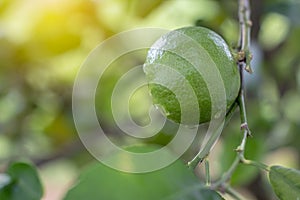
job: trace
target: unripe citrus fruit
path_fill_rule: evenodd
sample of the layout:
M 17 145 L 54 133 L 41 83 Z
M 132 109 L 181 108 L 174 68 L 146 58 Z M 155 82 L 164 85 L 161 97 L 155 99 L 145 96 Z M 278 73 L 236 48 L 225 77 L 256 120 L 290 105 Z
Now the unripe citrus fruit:
M 199 109 L 199 124 L 210 121 L 212 117 L 215 113 L 212 113 L 212 98 L 217 98 L 210 93 L 220 87 L 224 87 L 224 102 L 219 102 L 225 104 L 226 110 L 228 110 L 238 96 L 240 85 L 240 76 L 234 59 L 227 44 L 222 37 L 207 28 L 199 27 L 185 27 L 170 32 L 162 36 L 149 50 L 146 61 L 144 65 L 144 71 L 149 82 L 150 93 L 152 96 L 154 104 L 158 105 L 162 108 L 169 119 L 178 123 L 181 123 L 181 110 L 180 105 L 185 105 L 186 110 L 194 110 L 196 105 Z M 159 79 L 165 79 L 163 82 L 172 87 L 180 90 L 182 86 L 182 81 L 178 79 L 169 79 L 168 74 L 161 75 L 161 69 L 165 66 L 179 73 L 190 85 L 197 98 L 197 102 L 179 102 L 173 91 L 161 84 L 154 83 Z M 212 87 L 208 87 L 208 84 L 214 83 L 213 73 L 205 73 L 214 67 L 218 73 L 222 83 L 215 81 L 218 85 L 212 84 Z M 189 94 L 183 88 L 180 95 L 189 97 Z M 193 100 L 192 95 L 189 99 Z M 214 105 L 218 109 L 218 105 Z

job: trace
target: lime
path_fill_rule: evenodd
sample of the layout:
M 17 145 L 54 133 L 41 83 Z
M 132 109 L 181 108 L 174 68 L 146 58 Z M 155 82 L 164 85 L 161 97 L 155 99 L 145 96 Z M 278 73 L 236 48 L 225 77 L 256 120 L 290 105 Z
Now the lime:
M 148 52 L 144 67 L 144 71 L 148 80 L 150 93 L 153 99 L 153 103 L 160 106 L 164 111 L 168 119 L 178 123 L 182 123 L 181 115 L 182 115 L 180 105 L 184 105 L 186 110 L 193 110 L 197 105 L 199 108 L 199 124 L 210 121 L 212 117 L 215 113 L 212 113 L 212 102 L 217 102 L 212 100 L 218 96 L 210 94 L 213 91 L 219 91 L 218 88 L 222 87 L 225 95 L 223 103 L 219 101 L 219 104 L 223 104 L 227 111 L 235 101 L 238 95 L 240 87 L 240 78 L 236 63 L 232 55 L 228 46 L 222 37 L 213 31 L 203 27 L 185 27 L 170 32 L 160 37 L 153 45 Z M 194 94 L 189 93 L 182 88 L 184 82 L 179 78 L 170 78 L 171 74 L 166 73 L 162 74 L 164 66 L 180 74 L 190 85 L 193 90 Z M 174 92 L 174 87 L 183 96 L 187 99 L 185 102 L 180 102 Z M 222 84 L 220 85 L 220 81 L 214 81 L 215 73 L 217 73 Z M 157 84 L 157 78 L 167 84 Z M 213 73 L 206 73 L 211 69 L 216 69 Z M 197 101 L 195 102 L 191 95 L 197 96 Z M 222 106 L 214 105 L 217 108 Z M 170 88 L 165 86 L 170 84 Z M 207 87 L 209 83 L 211 87 Z

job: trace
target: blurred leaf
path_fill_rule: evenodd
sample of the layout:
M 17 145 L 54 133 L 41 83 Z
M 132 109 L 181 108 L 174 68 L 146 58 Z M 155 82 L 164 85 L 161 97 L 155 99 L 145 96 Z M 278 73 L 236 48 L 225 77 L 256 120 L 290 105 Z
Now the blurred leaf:
M 181 27 L 190 25 L 194 25 L 195 21 L 202 21 L 211 20 L 219 14 L 220 10 L 219 4 L 215 1 L 191 1 L 173 0 L 171 1 L 166 1 L 159 7 L 151 12 L 147 17 L 145 21 L 147 26 L 148 25 L 162 27 L 173 29 Z
M 98 36 L 102 34 L 102 28 L 98 21 L 96 11 L 96 3 L 92 1 L 85 1 L 81 0 L 77 1 L 63 0 L 65 1 L 47 2 L 42 6 L 37 8 L 43 10 L 38 12 L 34 11 L 35 17 L 31 22 L 29 26 L 31 31 L 26 45 L 29 55 L 32 56 L 32 60 L 44 58 L 48 58 L 52 59 L 56 56 L 60 56 L 65 53 L 86 45 L 90 42 L 95 42 L 94 39 L 98 42 L 101 37 Z
M 286 168 L 281 166 L 272 166 L 270 170 L 269 175 L 270 182 L 272 185 L 273 189 L 278 197 L 283 200 L 290 200 L 295 199 L 295 200 L 300 198 L 300 171 L 293 169 Z
M 146 0 L 142 1 L 138 0 L 129 0 L 128 3 L 134 11 L 136 15 L 140 17 L 144 17 L 146 16 L 158 7 L 165 1 L 161 0 Z
M 291 122 L 298 123 L 299 125 L 300 121 L 299 115 L 300 111 L 300 94 L 296 91 L 294 91 L 290 90 L 284 97 L 282 101 L 282 106 L 285 117 Z
M 228 44 L 233 44 L 231 43 L 235 42 L 236 38 L 238 38 L 238 23 L 235 21 L 231 19 L 225 19 L 220 26 L 217 26 L 220 28 L 220 32 L 221 32 L 223 37 L 224 37 Z
M 65 113 L 61 114 L 59 114 L 45 129 L 44 131 L 46 135 L 50 138 L 54 145 L 59 146 L 69 142 L 74 139 L 75 135 L 76 137 L 75 130 L 75 129 L 72 122 L 71 121 L 69 116 Z
M 6 9 L 15 1 L 11 0 L 1 0 L 0 3 L 0 14 L 1 16 L 2 12 L 6 11 Z
M 2 97 L 0 97 L 0 109 L 2 114 L 0 116 L 0 123 L 6 123 L 13 119 L 17 117 L 17 116 L 24 108 L 25 100 L 23 95 L 19 91 L 11 89 L 9 92 L 9 93 Z
M 80 175 L 79 179 L 79 183 L 68 192 L 64 200 L 79 200 L 88 198 L 89 200 L 98 199 L 102 199 L 117 200 L 121 199 L 125 200 L 140 199 L 146 200 L 161 199 L 168 199 L 172 200 L 177 199 L 183 199 L 187 200 L 194 199 L 203 199 L 207 200 L 212 199 L 222 199 L 222 197 L 216 192 L 205 189 L 201 182 L 196 178 L 192 171 L 187 168 L 181 161 L 176 161 L 176 162 L 163 169 L 154 172 L 139 174 L 124 173 L 108 167 L 100 163 L 93 164 Z M 151 150 L 157 149 L 157 147 L 151 146 L 137 146 L 127 149 L 136 152 L 147 152 Z M 130 160 L 126 160 L 125 156 L 122 161 L 127 163 L 126 164 L 131 165 Z
M 61 12 L 45 11 L 43 16 L 39 18 L 33 30 L 32 38 L 29 42 L 29 46 L 38 53 L 43 52 L 47 55 L 53 56 L 78 47 L 81 43 L 81 39 L 79 33 L 72 29 L 72 25 L 69 17 L 67 17 L 66 13 Z
M 299 9 L 300 11 L 300 5 L 299 1 L 273 1 L 273 2 L 266 5 L 266 11 L 269 12 L 276 12 L 284 15 L 290 18 L 291 22 L 297 25 L 299 25 L 300 23 L 300 14 Z
M 280 14 L 275 13 L 271 13 L 267 15 L 266 15 L 261 25 L 261 29 L 259 37 L 260 42 L 263 46 L 263 47 L 267 49 L 271 49 L 275 47 L 285 40 L 288 35 L 290 26 L 290 22 L 288 18 Z
M 123 75 L 130 74 L 130 70 L 139 65 L 142 65 L 144 61 L 147 52 L 145 48 L 141 50 L 136 50 L 121 56 L 113 61 L 105 70 L 101 77 L 97 88 L 96 99 L 96 106 L 98 115 L 101 122 L 107 124 L 112 124 L 115 120 L 113 116 L 112 109 L 112 96 L 115 89 L 117 83 L 121 80 Z M 122 92 L 119 93 L 118 96 L 123 97 L 116 101 L 119 107 L 124 105 L 124 109 L 128 107 L 130 115 L 135 123 L 142 125 L 149 123 L 150 119 L 148 115 L 149 107 L 153 104 L 149 95 L 148 89 L 146 86 L 142 87 L 132 90 L 133 85 L 146 79 L 141 69 L 135 75 L 134 79 L 124 79 L 129 81 L 125 85 L 124 83 Z M 117 114 L 120 116 L 126 116 L 124 111 L 118 109 L 119 113 Z M 130 95 L 128 102 L 123 100 Z M 112 46 L 111 48 L 117 48 Z
M 7 170 L 7 175 L 9 175 L 11 180 L 10 184 L 7 185 L 0 189 L 0 199 L 3 200 L 40 200 L 43 194 L 43 189 L 36 170 L 35 167 L 29 164 L 21 162 L 17 162 L 10 165 Z
M 259 95 L 259 101 L 258 103 L 259 107 L 258 114 L 261 115 L 264 120 L 268 122 L 275 122 L 279 119 L 280 115 L 279 107 L 280 99 L 280 95 L 275 81 L 266 77 L 265 76 L 264 80 L 260 86 Z M 253 108 L 257 107 L 257 104 L 254 104 Z M 254 117 L 257 118 L 257 115 Z M 255 110 L 254 108 L 253 113 Z M 251 116 L 251 115 L 252 114 L 248 115 Z

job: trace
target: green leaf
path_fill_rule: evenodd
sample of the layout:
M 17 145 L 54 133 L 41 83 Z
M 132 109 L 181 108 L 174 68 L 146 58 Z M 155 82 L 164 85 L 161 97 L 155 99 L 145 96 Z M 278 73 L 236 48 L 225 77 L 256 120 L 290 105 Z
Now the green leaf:
M 39 179 L 38 174 L 34 166 L 30 165 L 31 164 L 20 162 L 16 162 L 18 163 L 13 163 L 9 166 L 7 170 L 7 175 L 11 178 L 11 182 L 0 189 L 0 199 L 3 200 L 40 200 L 43 194 L 43 191 L 41 183 Z
M 180 199 L 191 200 L 218 200 L 223 198 L 218 193 L 204 188 L 204 186 L 193 173 L 193 172 L 186 167 L 181 161 L 177 161 L 167 167 L 157 171 L 141 174 L 133 174 L 121 172 L 108 167 L 100 163 L 94 163 L 81 174 L 78 182 L 65 196 L 64 200 L 80 200 L 84 199 L 95 200 L 101 199 L 118 200 L 120 199 L 125 200 L 132 200 L 136 199 L 151 200 L 155 199 L 174 200 Z M 134 152 L 145 152 L 149 151 L 149 146 L 142 146 L 131 148 Z M 128 159 L 124 158 L 124 160 L 120 160 L 121 163 L 132 164 Z
M 269 176 L 270 182 L 272 186 L 274 191 L 279 198 L 279 199 L 284 200 L 296 200 L 300 199 L 300 171 L 295 169 L 286 168 L 281 166 L 272 166 L 270 169 Z

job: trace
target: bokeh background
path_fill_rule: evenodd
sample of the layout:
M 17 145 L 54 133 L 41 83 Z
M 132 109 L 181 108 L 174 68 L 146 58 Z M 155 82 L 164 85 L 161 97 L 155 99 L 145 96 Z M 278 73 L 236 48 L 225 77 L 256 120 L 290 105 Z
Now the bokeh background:
M 237 46 L 239 24 L 237 20 L 237 1 L 191 0 L 37 0 L 0 0 L 0 172 L 5 170 L 6 165 L 12 160 L 29 159 L 37 165 L 45 188 L 45 200 L 61 199 L 84 167 L 94 160 L 85 149 L 78 138 L 72 116 L 72 86 L 78 69 L 93 48 L 106 39 L 120 32 L 139 27 L 155 27 L 171 29 L 194 25 L 204 26 L 212 29 L 224 37 L 233 50 Z M 251 64 L 255 72 L 251 75 L 246 74 L 247 104 L 248 118 L 253 137 L 248 140 L 246 151 L 246 158 L 262 161 L 267 164 L 278 164 L 299 169 L 300 163 L 300 2 L 296 0 L 252 0 L 252 42 L 251 47 L 254 58 Z M 117 61 L 107 72 L 102 80 L 102 89 L 98 92 L 96 106 L 100 121 L 112 138 L 117 142 L 126 140 L 115 126 L 111 113 L 110 98 L 114 84 L 123 73 L 131 67 L 143 63 L 146 50 Z M 216 179 L 228 168 L 235 155 L 234 151 L 241 139 L 239 115 L 236 113 L 230 123 L 225 129 L 211 156 L 212 176 Z M 273 193 L 267 183 L 267 176 L 254 168 L 241 166 L 233 176 L 232 183 L 240 191 L 250 199 L 274 199 Z M 145 87 L 141 92 L 135 94 L 131 102 L 131 109 L 133 117 L 142 124 L 147 123 L 150 100 Z M 144 142 L 163 144 L 170 140 L 170 135 L 162 133 L 157 137 Z

